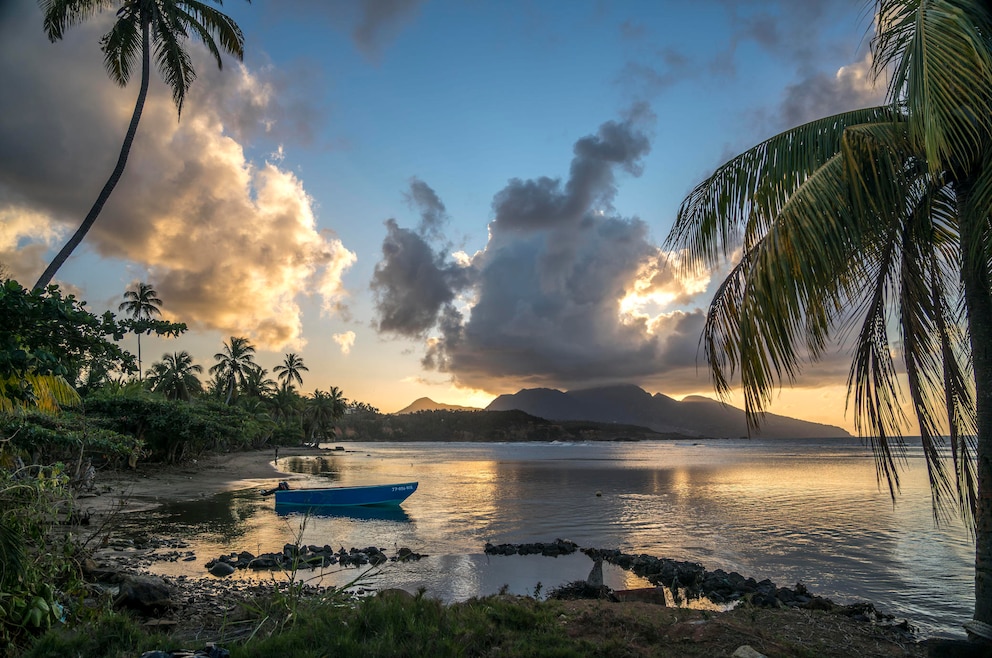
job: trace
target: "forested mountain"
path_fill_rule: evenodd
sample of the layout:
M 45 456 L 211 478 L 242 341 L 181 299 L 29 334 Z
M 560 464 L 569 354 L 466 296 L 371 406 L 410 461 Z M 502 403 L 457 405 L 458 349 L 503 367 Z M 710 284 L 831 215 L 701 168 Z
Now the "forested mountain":
M 573 420 L 595 421 L 602 423 L 621 423 L 647 427 L 656 431 L 701 437 L 739 437 L 748 435 L 744 411 L 702 396 L 690 396 L 680 401 L 659 393 L 652 395 L 634 384 L 565 391 L 547 388 L 523 389 L 517 393 L 499 396 L 486 409 L 491 411 L 520 410 L 537 417 L 560 421 Z M 841 427 L 805 421 L 769 413 L 765 416 L 759 431 L 750 433 L 753 437 L 776 438 L 818 438 L 851 436 Z

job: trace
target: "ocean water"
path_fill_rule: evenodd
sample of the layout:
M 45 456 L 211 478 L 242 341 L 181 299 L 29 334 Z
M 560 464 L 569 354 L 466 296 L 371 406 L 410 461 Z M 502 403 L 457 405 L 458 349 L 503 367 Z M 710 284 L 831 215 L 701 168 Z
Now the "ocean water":
M 345 451 L 329 451 L 325 456 L 281 458 L 279 467 L 308 475 L 311 486 L 370 484 L 417 480 L 420 488 L 398 511 L 352 511 L 326 516 L 280 515 L 251 488 L 186 503 L 171 504 L 127 521 L 157 535 L 183 537 L 197 554 L 197 561 L 155 563 L 155 573 L 206 576 L 205 561 L 231 551 L 272 552 L 291 541 L 345 548 L 378 546 L 391 555 L 402 546 L 430 556 L 416 563 L 389 563 L 363 580 L 376 587 L 425 588 L 427 595 L 450 601 L 506 590 L 526 595 L 586 577 L 593 563 L 581 553 L 561 558 L 484 555 L 484 545 L 569 539 L 584 547 L 609 548 L 695 562 L 790 587 L 801 581 L 813 592 L 841 603 L 871 601 L 880 611 L 907 619 L 927 635 L 961 636 L 960 624 L 972 616 L 974 544 L 959 519 L 934 523 L 925 464 L 919 447 L 910 445 L 896 502 L 876 480 L 872 453 L 857 440 L 705 440 L 693 442 L 580 443 L 344 443 Z M 336 568 L 305 574 L 326 584 L 346 584 L 360 572 Z M 642 586 L 642 580 L 615 567 L 606 567 L 606 584 L 615 588 Z M 236 577 L 263 579 L 286 576 L 243 572 Z

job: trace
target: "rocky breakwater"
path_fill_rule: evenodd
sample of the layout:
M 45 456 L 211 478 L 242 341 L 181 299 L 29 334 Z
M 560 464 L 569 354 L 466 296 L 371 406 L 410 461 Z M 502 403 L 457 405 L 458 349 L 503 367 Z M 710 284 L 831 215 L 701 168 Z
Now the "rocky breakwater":
M 909 626 L 906 622 L 895 624 L 893 616 L 878 612 L 871 603 L 857 603 L 850 605 L 840 605 L 827 598 L 813 594 L 800 582 L 792 588 L 778 586 L 769 579 L 758 581 L 735 572 L 727 572 L 721 569 L 710 571 L 698 563 L 657 557 L 645 554 L 636 555 L 624 553 L 618 549 L 582 548 L 569 540 L 557 539 L 552 542 L 536 542 L 516 544 L 485 544 L 485 553 L 489 555 L 541 555 L 555 557 L 580 551 L 588 556 L 597 566 L 605 562 L 619 567 L 643 578 L 656 587 L 663 587 L 668 590 L 677 606 L 687 601 L 705 598 L 715 604 L 732 607 L 740 601 L 759 607 L 787 607 L 838 612 L 859 621 Z M 556 590 L 560 598 L 616 598 L 613 591 L 602 585 L 600 569 L 598 582 L 576 581 Z M 595 565 L 591 576 L 598 572 Z
M 406 547 L 399 548 L 393 556 L 387 556 L 385 549 L 374 547 L 346 549 L 342 547 L 336 551 L 331 546 L 301 545 L 286 543 L 281 552 L 263 553 L 257 556 L 247 551 L 222 555 L 206 563 L 206 568 L 212 575 L 220 577 L 228 576 L 239 570 L 291 570 L 323 568 L 336 565 L 344 567 L 378 566 L 388 562 L 405 562 L 419 560 L 427 555 L 416 552 Z

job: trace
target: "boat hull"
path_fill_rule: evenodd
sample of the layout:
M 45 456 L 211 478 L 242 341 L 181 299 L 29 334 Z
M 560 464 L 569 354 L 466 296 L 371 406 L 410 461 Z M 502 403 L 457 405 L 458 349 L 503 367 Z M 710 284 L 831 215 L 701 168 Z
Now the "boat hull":
M 418 482 L 360 486 L 278 490 L 274 492 L 276 505 L 282 508 L 322 508 L 368 506 L 398 506 L 417 490 Z

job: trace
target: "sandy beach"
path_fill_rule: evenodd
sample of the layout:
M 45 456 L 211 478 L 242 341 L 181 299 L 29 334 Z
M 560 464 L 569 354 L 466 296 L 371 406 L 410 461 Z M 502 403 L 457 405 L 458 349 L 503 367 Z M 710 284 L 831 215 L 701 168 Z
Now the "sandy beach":
M 133 470 L 97 472 L 93 491 L 80 494 L 77 498 L 80 509 L 98 516 L 113 511 L 136 512 L 151 509 L 164 502 L 190 500 L 207 497 L 221 492 L 255 487 L 262 489 L 274 487 L 280 480 L 298 479 L 305 476 L 281 471 L 278 467 L 273 449 L 209 455 L 181 465 L 140 464 Z M 297 447 L 279 447 L 279 459 L 302 455 L 318 455 L 330 452 L 324 449 Z

